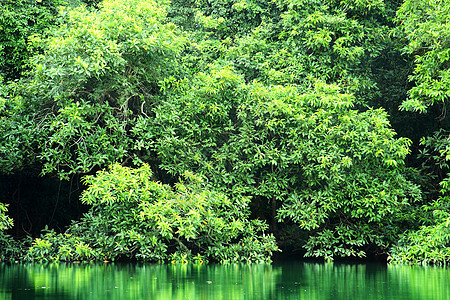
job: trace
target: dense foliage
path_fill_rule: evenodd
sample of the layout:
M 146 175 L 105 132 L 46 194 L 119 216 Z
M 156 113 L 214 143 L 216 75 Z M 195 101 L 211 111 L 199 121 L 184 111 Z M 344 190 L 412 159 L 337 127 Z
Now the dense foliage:
M 85 173 L 96 167 L 100 167 L 125 159 L 134 158 L 133 151 L 135 146 L 129 136 L 129 130 L 138 115 L 145 115 L 154 100 L 153 96 L 159 92 L 158 82 L 173 71 L 176 66 L 175 56 L 183 41 L 172 24 L 161 24 L 165 14 L 164 7 L 152 1 L 104 1 L 100 11 L 92 11 L 83 6 L 61 11 L 63 24 L 49 37 L 41 42 L 44 53 L 34 56 L 32 76 L 14 85 L 5 87 L 6 99 L 0 110 L 0 167 L 3 172 L 9 172 L 33 163 L 36 159 L 43 165 L 42 174 L 54 172 L 67 179 L 70 174 Z
M 293 86 L 276 86 L 269 88 L 259 84 L 244 85 L 242 78 L 229 69 L 212 70 L 211 75 L 200 74 L 191 82 L 179 85 L 174 96 L 159 106 L 154 120 L 157 140 L 155 150 L 161 159 L 161 167 L 174 174 L 179 174 L 187 170 L 207 176 L 215 187 L 231 194 L 252 195 L 254 204 L 272 203 L 274 217 L 281 221 L 289 220 L 298 224 L 300 228 L 310 232 L 305 246 L 308 256 L 317 256 L 331 259 L 336 256 L 365 256 L 368 246 L 385 247 L 395 234 L 391 226 L 397 215 L 421 195 L 418 189 L 405 178 L 403 160 L 408 152 L 409 141 L 405 139 L 394 139 L 394 132 L 389 128 L 385 113 L 380 110 L 369 110 L 361 113 L 351 108 L 355 101 L 352 95 L 340 93 L 338 87 L 318 82 L 312 90 L 303 93 Z
M 54 28 L 58 23 L 57 14 L 60 6 L 69 6 L 74 7 L 84 3 L 94 5 L 98 0 L 91 1 L 75 0 L 47 0 L 43 1 L 29 0 L 2 0 L 1 4 L 0 25 L 0 29 L 2 33 L 0 36 L 0 78 L 7 80 L 13 80 L 19 78 L 22 72 L 26 70 L 29 58 L 37 50 L 32 43 L 33 36 L 44 34 L 51 28 Z
M 0 202 L 0 257 L 0 261 L 6 260 L 11 258 L 14 254 L 14 248 L 18 248 L 12 237 L 4 232 L 11 227 L 12 227 L 13 221 L 10 217 L 7 216 L 7 206 Z M 20 251 L 19 249 L 16 250 Z
M 51 230 L 34 240 L 29 249 L 22 243 L 26 258 L 32 261 L 137 259 L 151 261 L 268 261 L 278 245 L 286 249 L 301 248 L 300 254 L 330 260 L 342 257 L 389 256 L 391 261 L 443 263 L 449 261 L 448 161 L 450 157 L 446 111 L 448 101 L 449 3 L 437 0 L 373 1 L 215 0 L 167 1 L 159 0 L 51 1 L 43 3 L 21 0 L 32 8 L 15 21 L 12 16 L 23 8 L 8 1 L 0 26 L 8 29 L 0 43 L 2 75 L 17 81 L 0 84 L 0 173 L 12 176 L 28 171 L 71 181 L 84 177 L 88 186 L 80 200 L 90 209 L 64 233 Z M 6 231 L 11 221 L 1 205 L 0 232 Z M 18 51 L 9 57 L 5 53 L 12 47 Z M 413 112 L 430 113 L 418 118 Z M 4 235 L 10 246 L 15 241 Z
M 273 236 L 264 233 L 268 226 L 261 220 L 248 220 L 250 211 L 248 207 L 249 199 L 244 197 L 236 198 L 232 200 L 222 193 L 209 191 L 199 178 L 189 175 L 186 182 L 180 182 L 173 188 L 151 180 L 152 173 L 149 167 L 145 165 L 137 170 L 114 165 L 108 172 L 102 171 L 95 176 L 85 177 L 85 182 L 89 187 L 82 196 L 82 201 L 92 205 L 90 211 L 78 222 L 72 224 L 66 233 L 58 235 L 51 232 L 34 241 L 27 254 L 27 258 L 34 261 L 115 260 L 126 257 L 145 261 L 172 262 L 186 262 L 191 261 L 201 263 L 206 261 L 235 262 L 263 262 L 270 261 L 272 252 L 278 250 Z
M 437 112 L 440 127 L 430 136 L 423 136 L 420 142 L 424 148 L 421 153 L 424 163 L 424 169 L 435 182 L 435 190 L 440 192 L 437 198 L 421 207 L 420 221 L 420 228 L 407 230 L 402 236 L 398 244 L 391 249 L 390 259 L 395 262 L 445 264 L 450 261 L 450 227 L 449 188 L 448 165 L 450 149 L 448 137 L 449 128 L 447 114 L 448 101 L 450 96 L 449 66 L 450 58 L 449 27 L 450 5 L 447 1 L 426 1 L 406 0 L 398 10 L 397 16 L 404 34 L 408 43 L 404 46 L 404 51 L 415 56 L 414 69 L 409 79 L 415 84 L 409 91 L 409 97 L 401 104 L 401 109 L 423 113 Z
M 6 229 L 11 226 L 12 220 L 6 215 L 7 209 L 7 207 L 2 203 L 0 203 L 0 232 L 2 232 Z
M 432 105 L 448 101 L 450 96 L 449 92 L 450 88 L 450 75 L 449 71 L 450 51 L 448 38 L 450 34 L 449 22 L 450 14 L 450 5 L 447 1 L 433 0 L 422 1 L 412 0 L 407 0 L 400 8 L 397 14 L 409 43 L 405 47 L 405 51 L 415 55 L 415 69 L 410 79 L 414 81 L 416 85 L 410 91 L 410 98 L 401 106 L 405 109 L 416 111 L 424 112 Z
M 449 211 L 448 198 L 444 198 L 423 208 L 425 208 L 429 215 L 428 221 L 417 230 L 409 230 L 404 233 L 399 241 L 390 251 L 390 261 L 397 263 L 430 264 L 445 265 L 450 259 L 450 215 Z

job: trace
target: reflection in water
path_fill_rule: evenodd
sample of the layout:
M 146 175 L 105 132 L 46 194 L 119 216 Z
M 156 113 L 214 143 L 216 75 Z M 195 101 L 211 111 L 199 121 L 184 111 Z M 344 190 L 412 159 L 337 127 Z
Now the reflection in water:
M 12 265 L 0 265 L 0 299 L 112 299 L 211 299 L 215 300 L 228 299 L 363 299 L 367 300 L 374 299 L 447 299 L 450 294 L 450 269 L 444 268 L 351 264 L 279 263 L 271 265 L 166 265 L 144 264 L 90 264 Z

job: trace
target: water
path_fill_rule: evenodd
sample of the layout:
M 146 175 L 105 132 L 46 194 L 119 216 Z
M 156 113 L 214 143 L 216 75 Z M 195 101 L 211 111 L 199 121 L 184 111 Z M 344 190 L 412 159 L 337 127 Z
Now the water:
M 450 269 L 430 267 L 388 266 L 380 264 L 336 264 L 295 263 L 289 262 L 269 265 L 176 265 L 132 264 L 62 264 L 40 265 L 32 264 L 0 265 L 0 299 L 27 299 L 96 299 L 119 300 L 136 299 L 211 299 L 215 300 L 228 299 L 328 299 L 332 300 L 347 299 L 395 299 L 448 300 L 450 295 Z

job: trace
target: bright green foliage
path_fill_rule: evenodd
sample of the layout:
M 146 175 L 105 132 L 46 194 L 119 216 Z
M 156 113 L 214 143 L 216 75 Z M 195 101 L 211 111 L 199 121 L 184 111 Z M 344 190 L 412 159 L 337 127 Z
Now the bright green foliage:
M 306 242 L 307 255 L 331 259 L 336 256 L 363 256 L 365 247 L 372 244 L 384 249 L 393 233 L 391 226 L 396 214 L 421 196 L 418 188 L 406 179 L 403 173 L 405 169 L 403 160 L 408 153 L 410 141 L 404 138 L 396 139 L 383 110 L 371 110 L 361 113 L 351 109 L 355 100 L 352 95 L 341 93 L 337 86 L 317 82 L 314 89 L 302 92 L 291 86 L 266 87 L 260 84 L 245 85 L 241 77 L 228 68 L 212 70 L 210 74 L 199 74 L 193 82 L 182 82 L 173 96 L 157 109 L 154 127 L 158 141 L 155 148 L 162 162 L 162 167 L 175 175 L 187 171 L 199 173 L 208 177 L 210 183 L 232 195 L 252 195 L 254 204 L 265 206 L 270 202 L 276 201 L 278 209 L 278 219 L 297 223 L 301 229 L 309 231 L 311 236 Z
M 368 101 L 377 95 L 377 79 L 373 72 L 375 63 L 380 64 L 380 58 L 391 45 L 389 34 L 390 19 L 393 14 L 390 1 L 301 1 L 280 0 L 282 1 L 229 0 L 231 1 L 196 1 L 193 10 L 197 17 L 198 28 L 202 28 L 207 32 L 203 35 L 198 35 L 187 58 L 206 64 L 211 62 L 224 61 L 232 63 L 236 70 L 243 74 L 248 82 L 255 79 L 270 84 L 296 84 L 309 86 L 313 80 L 319 78 L 323 81 L 342 85 L 346 90 L 358 95 L 358 102 L 367 105 Z
M 38 34 L 42 32 L 53 24 L 55 20 L 56 8 L 67 1 L 56 0 L 46 1 L 38 3 L 34 0 L 3 0 L 0 5 L 0 64 L 0 77 L 7 79 L 13 79 L 18 78 L 29 56 L 28 38 L 33 34 Z
M 397 13 L 401 26 L 409 42 L 405 49 L 409 53 L 415 55 L 415 69 L 413 74 L 410 78 L 416 85 L 410 91 L 410 98 L 402 104 L 402 108 L 406 110 L 422 112 L 426 112 L 428 108 L 434 104 L 441 104 L 449 99 L 450 93 L 450 2 L 442 0 L 406 0 Z
M 263 234 L 268 226 L 261 220 L 249 220 L 248 198 L 238 197 L 232 200 L 221 193 L 208 190 L 198 177 L 187 175 L 188 183 L 180 182 L 174 188 L 152 181 L 152 173 L 147 164 L 136 170 L 115 165 L 107 171 L 101 171 L 95 176 L 85 177 L 85 182 L 89 187 L 82 196 L 82 201 L 93 206 L 80 222 L 73 224 L 65 234 L 56 235 L 52 232 L 33 242 L 28 254 L 28 259 L 38 261 L 59 260 L 63 261 L 84 260 L 115 260 L 126 257 L 145 261 L 195 262 L 218 261 L 223 263 L 236 262 L 270 262 L 272 252 L 277 250 L 273 236 Z
M 450 221 L 449 196 L 440 199 L 430 205 L 424 206 L 424 210 L 432 212 L 428 220 L 429 224 L 421 226 L 418 230 L 409 230 L 404 233 L 399 241 L 390 251 L 390 261 L 396 263 L 423 264 L 428 264 L 445 265 L 450 262 Z
M 100 167 L 111 161 L 119 160 L 126 156 L 128 150 L 132 148 L 130 139 L 127 137 L 126 126 L 128 122 L 116 117 L 114 113 L 114 109 L 106 104 L 101 105 L 93 104 L 86 102 L 75 102 L 59 110 L 58 114 L 46 129 L 50 132 L 51 136 L 43 145 L 41 154 L 39 158 L 45 162 L 42 173 L 52 173 L 56 171 L 60 174 L 65 174 L 61 166 L 70 173 L 81 173 L 88 172 L 95 166 Z M 69 152 L 67 148 L 69 144 L 71 148 Z
M 397 12 L 398 21 L 407 41 L 404 51 L 415 57 L 415 67 L 410 79 L 415 85 L 409 91 L 409 98 L 402 103 L 401 109 L 411 111 L 422 112 L 431 112 L 438 116 L 440 128 L 433 135 L 421 138 L 420 143 L 424 148 L 420 154 L 423 161 L 423 170 L 430 174 L 431 182 L 434 187 L 430 189 L 431 195 L 441 188 L 441 197 L 422 207 L 417 229 L 412 228 L 404 233 L 399 241 L 390 251 L 390 261 L 403 263 L 446 264 L 450 259 L 450 233 L 449 229 L 450 215 L 448 206 L 449 198 L 449 180 L 448 176 L 450 155 L 450 146 L 448 138 L 448 123 L 445 119 L 450 93 L 450 75 L 449 71 L 450 53 L 450 5 L 448 1 L 432 0 L 424 1 L 406 0 Z
M 3 87 L 1 91 L 0 122 L 0 167 L 3 172 L 10 172 L 36 160 L 43 165 L 42 173 L 57 173 L 64 178 L 71 174 L 85 173 L 97 167 L 103 167 L 112 162 L 134 158 L 132 142 L 128 136 L 137 115 L 146 116 L 159 90 L 158 82 L 168 75 L 174 75 L 176 67 L 176 57 L 184 39 L 177 35 L 173 24 L 163 24 L 165 16 L 165 5 L 152 1 L 103 1 L 99 10 L 92 10 L 82 6 L 61 11 L 62 25 L 47 38 L 39 42 L 44 52 L 33 58 L 34 68 L 28 79 L 10 87 Z
M 33 36 L 43 34 L 58 23 L 57 13 L 60 6 L 76 6 L 82 3 L 95 4 L 98 0 L 93 1 L 71 0 L 46 0 L 42 1 L 30 0 L 2 0 L 0 6 L 0 34 L 0 76 L 7 80 L 18 79 L 25 68 L 31 53 L 36 50 L 30 42 Z
M 38 238 L 34 239 L 30 247 L 26 250 L 24 259 L 28 261 L 44 262 L 61 261 L 83 261 L 96 260 L 100 259 L 100 251 L 93 249 L 84 242 L 82 238 L 65 233 L 66 234 L 57 234 L 53 231 L 49 231 Z
M 15 252 L 19 250 L 19 247 L 9 235 L 4 232 L 13 226 L 13 221 L 7 214 L 7 205 L 0 203 L 0 262 L 12 257 L 16 258 L 15 257 Z
M 0 86 L 0 172 L 7 173 L 28 168 L 38 169 L 43 174 L 57 174 L 62 178 L 89 173 L 115 163 L 126 165 L 149 164 L 139 169 L 128 169 L 117 166 L 85 180 L 89 187 L 82 199 L 93 208 L 64 234 L 50 232 L 35 240 L 28 253 L 28 260 L 110 260 L 129 258 L 152 261 L 267 261 L 276 248 L 272 235 L 263 235 L 268 226 L 262 221 L 249 220 L 249 205 L 255 217 L 272 221 L 272 232 L 289 239 L 286 228 L 297 226 L 296 241 L 303 246 L 307 255 L 331 260 L 335 257 L 361 257 L 370 251 L 384 254 L 411 216 L 412 203 L 422 197 L 419 188 L 409 180 L 405 159 L 410 152 L 411 140 L 395 137 L 385 110 L 369 108 L 379 106 L 380 96 L 392 110 L 406 93 L 407 83 L 401 82 L 408 68 L 408 60 L 399 57 L 398 42 L 389 37 L 396 1 L 368 0 L 311 1 L 295 0 L 198 0 L 165 2 L 157 0 L 105 0 L 96 7 L 63 8 L 56 23 L 61 25 L 49 31 L 47 36 L 34 36 L 28 40 L 39 52 L 30 62 L 32 70 L 18 82 Z M 410 44 L 410 54 L 418 54 L 413 79 L 417 84 L 403 108 L 422 109 L 435 102 L 445 102 L 446 50 L 447 4 L 435 0 L 436 13 L 418 2 L 406 1 L 398 15 Z M 205 182 L 178 183 L 174 188 L 153 181 L 174 182 L 186 172 L 199 175 Z M 440 135 L 438 144 L 432 138 L 423 140 L 433 154 L 447 155 L 447 145 Z M 443 230 L 441 221 L 420 224 Z M 426 105 L 418 94 L 437 98 Z M 434 80 L 429 92 L 420 92 L 429 81 Z M 410 17 L 421 11 L 426 14 L 424 20 Z M 413 46 L 419 33 L 423 35 L 419 46 Z M 438 162 L 441 172 L 446 168 L 445 159 Z M 433 23 L 443 35 L 431 33 Z M 400 69 L 386 75 L 390 68 Z
M 434 176 L 435 182 L 440 180 L 440 192 L 442 196 L 431 203 L 423 205 L 420 210 L 420 214 L 415 218 L 419 221 L 420 228 L 412 228 L 404 233 L 401 238 L 389 252 L 391 262 L 399 263 L 422 264 L 430 264 L 443 265 L 450 262 L 450 212 L 449 201 L 450 179 L 447 174 L 440 174 L 440 176 Z M 422 139 L 421 144 L 425 147 L 421 154 L 424 159 L 426 166 L 423 170 L 427 170 L 431 174 L 448 172 L 449 168 L 448 163 L 450 159 L 450 147 L 448 139 L 448 133 L 444 129 L 437 131 L 434 135 Z
M 0 86 L 0 167 L 1 173 L 8 173 L 15 169 L 20 169 L 25 162 L 33 163 L 35 159 L 34 149 L 39 145 L 39 137 L 38 133 L 42 123 L 37 123 L 43 119 L 32 115 L 26 107 L 26 101 L 22 97 L 9 94 L 10 90 L 8 86 Z M 38 121 L 34 122 L 34 116 Z
M 133 102 L 154 93 L 158 82 L 168 70 L 174 67 L 173 60 L 182 40 L 175 35 L 175 27 L 171 24 L 161 24 L 165 16 L 165 7 L 154 1 L 124 1 L 117 0 L 102 2 L 100 10 L 91 12 L 83 7 L 62 11 L 64 18 L 64 24 L 45 43 L 45 53 L 34 58 L 36 73 L 36 84 L 52 99 L 65 102 L 68 98 L 87 99 L 102 102 L 110 102 L 111 106 L 121 109 L 125 115 Z M 135 110 L 140 109 L 139 103 Z
M 279 72 L 284 74 L 279 80 L 291 82 L 301 82 L 309 77 L 316 77 L 331 82 L 341 83 L 352 91 L 359 93 L 366 93 L 375 87 L 375 83 L 370 78 L 370 64 L 386 46 L 387 34 L 387 27 L 376 17 L 383 16 L 385 7 L 383 1 L 359 1 L 355 3 L 351 1 L 329 1 L 325 4 L 321 1 L 286 1 L 280 1 L 284 11 L 282 15 L 282 30 L 278 33 L 277 52 L 272 51 L 269 68 L 272 72 L 267 75 L 275 79 L 280 76 Z
M 12 219 L 6 215 L 7 211 L 7 207 L 5 204 L 1 203 L 0 204 L 0 233 L 5 230 L 11 227 L 12 225 Z

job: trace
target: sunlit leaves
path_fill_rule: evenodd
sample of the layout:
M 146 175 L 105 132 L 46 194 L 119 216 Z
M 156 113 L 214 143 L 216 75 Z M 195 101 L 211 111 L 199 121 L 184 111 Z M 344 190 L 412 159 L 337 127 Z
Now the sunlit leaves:
M 421 195 L 419 189 L 406 178 L 405 158 L 410 152 L 411 140 L 396 137 L 384 110 L 369 107 L 368 102 L 378 96 L 375 65 L 380 66 L 389 55 L 389 3 L 381 0 L 297 1 L 219 0 L 172 1 L 170 18 L 178 22 L 186 33 L 167 22 L 165 1 L 106 0 L 96 9 L 83 7 L 62 9 L 59 26 L 46 37 L 33 38 L 43 49 L 33 60 L 33 68 L 28 79 L 13 85 L 10 92 L 2 92 L 0 106 L 0 165 L 5 173 L 36 162 L 44 174 L 56 174 L 66 179 L 75 174 L 94 172 L 116 162 L 131 165 L 149 164 L 137 170 L 115 166 L 85 180 L 89 187 L 82 200 L 93 207 L 83 220 L 71 227 L 70 243 L 61 246 L 61 257 L 111 258 L 122 257 L 182 262 L 209 257 L 219 261 L 266 260 L 273 248 L 273 237 L 261 234 L 268 227 L 264 222 L 248 220 L 248 205 L 251 200 L 257 217 L 273 219 L 272 228 L 276 234 L 278 222 L 295 223 L 307 238 L 300 241 L 309 255 L 331 259 L 335 256 L 363 256 L 368 247 L 386 248 L 397 228 L 393 223 L 397 216 Z M 424 111 L 429 105 L 422 100 L 431 96 L 441 102 L 446 100 L 448 51 L 430 51 L 420 48 L 429 41 L 436 41 L 436 49 L 445 49 L 445 40 L 424 30 L 424 41 L 409 35 L 413 54 L 419 53 L 414 81 L 430 81 L 429 90 L 415 89 L 403 108 Z M 202 184 L 175 184 L 174 188 L 152 181 L 169 179 L 171 183 L 187 171 L 205 178 Z M 51 245 L 58 245 L 60 236 L 50 234 Z M 177 10 L 186 12 L 186 16 L 173 16 Z M 265 244 L 270 246 L 266 252 L 261 250 Z M 409 20 L 403 29 L 410 30 Z
M 404 49 L 409 53 L 415 55 L 415 69 L 410 78 L 416 85 L 410 91 L 410 98 L 402 104 L 402 108 L 406 110 L 422 112 L 426 112 L 427 108 L 436 103 L 446 102 L 450 97 L 450 74 L 448 70 L 450 59 L 450 46 L 449 42 L 450 32 L 450 5 L 447 1 L 435 0 L 420 1 L 414 0 L 407 0 L 400 8 L 397 13 L 398 19 L 409 43 Z
M 435 201 L 422 207 L 423 211 L 433 211 L 433 216 L 425 215 L 426 223 L 416 230 L 407 231 L 399 242 L 391 251 L 391 260 L 395 262 L 444 264 L 449 261 L 448 218 L 448 174 L 449 151 L 450 147 L 448 139 L 448 126 L 444 120 L 446 116 L 446 109 L 450 95 L 450 74 L 449 70 L 450 62 L 450 5 L 448 1 L 432 0 L 421 1 L 407 0 L 402 4 L 397 13 L 397 20 L 404 35 L 406 44 L 404 51 L 408 54 L 413 55 L 415 65 L 409 80 L 415 85 L 409 91 L 409 97 L 401 104 L 401 109 L 421 113 L 439 111 L 439 129 L 433 135 L 421 138 L 421 144 L 424 148 L 420 155 L 423 160 L 423 168 L 430 174 L 431 182 L 440 182 L 440 187 L 435 185 L 434 189 L 441 189 L 442 196 Z
M 428 207 L 424 207 L 425 210 L 432 209 L 432 214 L 429 219 L 427 224 L 423 225 L 417 230 L 409 230 L 404 233 L 396 244 L 390 250 L 390 261 L 396 263 L 419 264 L 425 264 L 446 265 L 450 260 L 450 216 L 448 202 L 448 197 L 444 197 L 432 203 Z
M 43 167 L 42 174 L 56 173 L 66 180 L 71 174 L 87 173 L 97 168 L 105 167 L 111 163 L 128 159 L 138 164 L 141 160 L 134 150 L 139 151 L 146 146 L 143 141 L 132 141 L 133 125 L 149 115 L 154 97 L 160 93 L 159 83 L 167 76 L 176 74 L 177 56 L 185 40 L 172 23 L 165 23 L 165 4 L 153 1 L 117 1 L 103 1 L 98 10 L 81 6 L 74 8 L 66 7 L 61 12 L 61 25 L 51 30 L 48 37 L 41 39 L 42 52 L 33 58 L 33 69 L 27 78 L 11 86 L 1 105 L 9 109 L 2 109 L 0 124 L 2 138 L 0 144 L 0 162 L 3 172 L 11 172 L 37 160 Z
M 1 203 L 0 204 L 0 235 L 1 233 L 1 232 L 11 227 L 12 225 L 12 219 L 6 215 L 7 211 L 7 207 L 5 204 Z
M 91 11 L 83 7 L 63 11 L 64 25 L 54 31 L 51 37 L 47 40 L 44 54 L 37 56 L 34 60 L 38 67 L 36 76 L 43 79 L 38 84 L 43 84 L 50 96 L 76 97 L 81 93 L 86 93 L 95 99 L 103 101 L 112 96 L 119 106 L 127 105 L 126 101 L 138 93 L 149 93 L 161 78 L 166 69 L 171 63 L 166 58 L 174 58 L 183 40 L 175 34 L 175 27 L 171 24 L 161 24 L 165 14 L 164 6 L 152 1 L 104 1 L 99 11 Z
M 92 205 L 90 212 L 83 217 L 81 221 L 72 225 L 66 234 L 56 235 L 52 233 L 46 234 L 40 239 L 35 240 L 27 255 L 28 259 L 33 261 L 54 260 L 68 261 L 79 260 L 113 260 L 126 257 L 147 261 L 172 262 L 177 263 L 217 261 L 225 263 L 236 262 L 270 262 L 272 252 L 278 250 L 273 235 L 264 235 L 267 225 L 262 221 L 249 219 L 249 199 L 244 197 L 231 199 L 224 194 L 208 190 L 200 178 L 191 174 L 186 174 L 187 182 L 180 182 L 173 188 L 152 180 L 152 172 L 147 164 L 138 169 L 134 169 L 113 165 L 110 169 L 98 172 L 96 176 L 86 176 L 84 182 L 90 187 L 82 194 L 82 201 Z
M 279 86 L 267 87 L 261 84 L 244 84 L 242 78 L 234 76 L 228 68 L 201 75 L 186 88 L 183 96 L 174 95 L 161 105 L 156 118 L 155 136 L 161 137 L 155 146 L 164 168 L 175 175 L 187 170 L 206 175 L 215 187 L 234 195 L 250 195 L 263 203 L 274 199 L 278 202 L 278 221 L 294 221 L 301 229 L 309 231 L 332 229 L 344 220 L 352 224 L 366 223 L 380 229 L 398 212 L 420 196 L 418 189 L 402 175 L 404 159 L 409 152 L 410 140 L 402 138 L 396 139 L 394 131 L 390 128 L 386 113 L 382 110 L 368 110 L 362 113 L 352 109 L 355 100 L 353 96 L 341 92 L 337 86 L 316 82 L 314 89 L 302 91 L 292 86 Z M 364 243 L 384 245 L 384 238 L 367 229 L 367 233 L 355 232 L 355 236 L 362 234 L 368 236 Z M 226 91 L 219 94 L 205 93 L 222 81 L 233 82 Z M 339 242 L 343 249 L 337 255 L 360 253 L 356 245 Z M 220 97 L 221 110 L 207 109 L 209 103 Z M 320 247 L 317 243 L 308 253 L 318 253 Z M 359 226 L 352 226 L 357 232 Z M 336 239 L 346 239 L 336 235 Z
M 46 1 L 24 0 L 5 0 L 1 2 L 0 29 L 2 33 L 0 37 L 0 76 L 5 77 L 0 79 L 0 82 L 18 79 L 22 76 L 22 72 L 28 68 L 28 60 L 36 49 L 36 45 L 31 40 L 36 40 L 36 36 L 42 34 L 44 35 L 47 30 L 57 25 L 59 21 L 57 17 L 59 6 L 74 6 L 79 5 L 84 2 L 81 0 L 50 0 Z
M 235 67 L 245 74 L 246 79 L 256 79 L 267 83 L 308 85 L 317 78 L 328 83 L 337 83 L 358 96 L 356 104 L 367 104 L 368 100 L 376 95 L 377 88 L 372 71 L 372 66 L 375 61 L 388 46 L 390 40 L 387 31 L 387 26 L 382 20 L 387 18 L 384 1 L 361 1 L 357 3 L 346 1 L 329 1 L 325 3 L 318 1 L 275 1 L 271 9 L 272 15 L 268 15 L 263 18 L 261 23 L 245 36 L 238 36 L 234 44 L 229 45 L 230 51 L 223 52 L 221 56 L 233 63 Z

